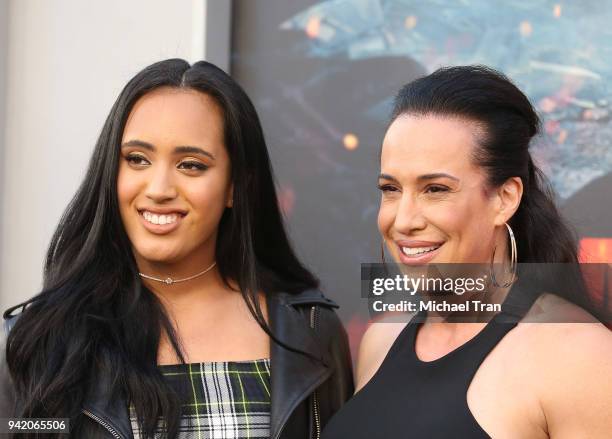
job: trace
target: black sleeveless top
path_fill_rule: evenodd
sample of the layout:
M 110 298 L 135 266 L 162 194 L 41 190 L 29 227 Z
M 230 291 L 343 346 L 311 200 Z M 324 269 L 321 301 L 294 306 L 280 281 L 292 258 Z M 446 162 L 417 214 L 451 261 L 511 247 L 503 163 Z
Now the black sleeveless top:
M 503 337 L 514 328 L 528 307 L 514 307 L 506 301 L 502 306 L 502 312 L 497 314 L 478 334 L 464 344 L 440 358 L 429 362 L 419 360 L 415 351 L 415 340 L 420 323 L 416 323 L 414 317 L 399 334 L 377 372 L 365 386 L 350 399 L 336 415 L 327 423 L 321 439 L 424 438 L 432 439 L 453 438 L 489 438 L 488 434 L 477 423 L 467 405 L 467 390 L 479 366 Z M 425 314 L 421 313 L 416 315 L 421 322 Z

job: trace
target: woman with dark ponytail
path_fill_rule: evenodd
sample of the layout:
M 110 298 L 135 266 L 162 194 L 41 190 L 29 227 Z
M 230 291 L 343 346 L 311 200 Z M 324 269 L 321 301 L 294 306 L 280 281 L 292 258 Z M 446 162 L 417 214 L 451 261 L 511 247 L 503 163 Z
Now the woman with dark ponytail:
M 318 281 L 296 257 L 285 233 L 264 138 L 256 111 L 244 91 L 231 77 L 210 63 L 170 59 L 146 67 L 125 86 L 110 112 L 97 143 L 84 180 L 64 214 L 50 244 L 46 260 L 43 292 L 4 313 L 7 341 L 0 357 L 0 417 L 41 418 L 68 418 L 71 438 L 312 438 L 352 392 L 352 378 L 346 334 L 334 312 L 336 305 L 318 290 Z M 58 437 L 38 432 L 18 435 L 24 438 Z
M 577 241 L 554 205 L 552 190 L 530 156 L 530 142 L 539 131 L 539 120 L 527 97 L 505 76 L 481 65 L 443 68 L 404 86 L 397 95 L 391 122 L 382 144 L 379 186 L 381 193 L 378 226 L 386 247 L 402 272 L 444 271 L 441 264 L 474 264 L 487 268 L 490 278 L 485 277 L 490 308 L 460 318 L 461 307 L 477 296 L 450 291 L 451 300 L 431 310 L 422 305 L 406 324 L 393 319 L 372 324 L 362 340 L 357 363 L 356 395 L 334 416 L 323 433 L 323 439 L 412 437 L 417 438 L 610 438 L 612 424 L 612 333 L 595 319 L 577 263 Z M 439 299 L 426 291 L 419 306 Z

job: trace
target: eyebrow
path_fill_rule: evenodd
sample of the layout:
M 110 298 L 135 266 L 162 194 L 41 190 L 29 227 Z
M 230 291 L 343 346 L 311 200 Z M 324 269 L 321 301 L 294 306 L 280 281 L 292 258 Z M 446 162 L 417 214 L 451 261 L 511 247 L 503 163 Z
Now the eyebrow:
M 417 181 L 431 180 L 438 178 L 448 178 L 455 181 L 460 182 L 459 178 L 458 178 L 446 173 L 433 173 L 421 175 L 417 177 Z M 389 174 L 381 173 L 378 178 L 387 180 L 398 183 L 398 180 L 396 178 Z
M 173 153 L 176 154 L 181 154 L 188 153 L 199 154 L 207 156 L 214 160 L 215 160 L 214 155 L 207 151 L 199 147 L 193 146 L 175 146 Z M 157 151 L 153 144 L 138 139 L 134 139 L 123 143 L 120 148 L 129 147 L 140 147 L 148 150 L 153 152 Z

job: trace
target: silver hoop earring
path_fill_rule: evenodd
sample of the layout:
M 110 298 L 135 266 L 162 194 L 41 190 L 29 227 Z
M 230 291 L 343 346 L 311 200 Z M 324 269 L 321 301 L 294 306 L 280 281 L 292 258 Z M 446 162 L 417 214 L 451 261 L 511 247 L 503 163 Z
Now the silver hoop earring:
M 385 242 L 384 238 L 381 242 L 381 260 L 382 264 L 386 264 L 384 248 Z
M 511 286 L 517 279 L 517 251 L 516 240 L 513 232 L 511 228 L 508 223 L 504 223 L 508 231 L 510 240 L 511 257 L 510 260 L 510 270 L 511 275 L 509 280 L 501 284 L 500 285 L 495 277 L 493 264 L 494 266 L 495 247 L 491 258 L 490 269 L 491 275 L 491 279 L 494 286 L 504 288 Z

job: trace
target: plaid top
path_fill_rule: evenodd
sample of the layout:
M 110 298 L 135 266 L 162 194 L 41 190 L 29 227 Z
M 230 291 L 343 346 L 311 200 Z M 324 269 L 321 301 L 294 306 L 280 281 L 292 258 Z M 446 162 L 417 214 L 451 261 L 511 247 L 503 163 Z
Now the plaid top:
M 183 401 L 179 439 L 236 439 L 245 438 L 256 439 L 269 437 L 270 409 L 270 359 L 247 361 L 211 362 L 158 366 L 170 386 L 176 391 Z M 132 405 L 130 408 L 130 418 L 135 439 L 142 438 Z

